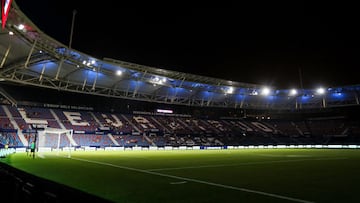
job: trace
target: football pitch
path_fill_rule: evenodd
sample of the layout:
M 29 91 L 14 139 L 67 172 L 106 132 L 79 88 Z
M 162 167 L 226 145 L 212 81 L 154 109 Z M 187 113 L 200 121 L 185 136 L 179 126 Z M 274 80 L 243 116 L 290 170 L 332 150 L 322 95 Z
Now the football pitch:
M 35 159 L 30 158 L 26 153 L 21 152 L 10 155 L 3 161 L 14 167 L 35 175 L 44 178 L 87 192 L 114 202 L 272 202 L 360 202 L 359 188 L 360 180 L 360 150 L 352 149 L 244 149 L 228 150 L 206 150 L 112 151 L 72 151 L 70 159 L 67 152 L 50 152 L 38 153 Z

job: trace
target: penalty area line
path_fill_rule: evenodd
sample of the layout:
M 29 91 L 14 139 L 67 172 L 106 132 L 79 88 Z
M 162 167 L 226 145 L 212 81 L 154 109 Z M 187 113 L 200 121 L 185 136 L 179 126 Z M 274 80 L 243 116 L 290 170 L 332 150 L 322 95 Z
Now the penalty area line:
M 71 157 L 70 159 L 96 164 L 118 168 L 143 173 L 159 176 L 176 179 L 184 181 L 193 182 L 208 185 L 214 186 L 222 188 L 235 190 L 245 192 L 257 194 L 270 197 L 287 200 L 295 202 L 308 203 L 315 203 L 312 201 L 310 201 L 291 197 L 275 194 L 261 191 L 238 187 L 216 183 L 201 180 L 172 175 L 160 173 L 152 171 L 123 166 L 113 164 L 104 162 L 90 160 L 78 158 Z

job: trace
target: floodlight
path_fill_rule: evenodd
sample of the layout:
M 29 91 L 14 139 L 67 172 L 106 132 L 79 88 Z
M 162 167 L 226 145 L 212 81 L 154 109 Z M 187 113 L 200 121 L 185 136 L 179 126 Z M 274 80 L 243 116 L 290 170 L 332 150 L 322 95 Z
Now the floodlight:
M 159 84 L 162 85 L 165 81 L 166 83 L 166 78 L 161 78 L 157 76 L 155 76 L 151 79 L 150 83 L 151 82 L 155 84 Z
M 258 95 L 258 94 L 257 90 L 253 90 L 250 94 L 251 95 Z
M 325 93 L 325 89 L 320 87 L 321 88 L 319 88 L 315 91 L 319 94 L 324 94 Z
M 19 30 L 22 30 L 26 27 L 22 24 L 19 24 L 18 27 Z
M 290 95 L 293 96 L 297 95 L 297 90 L 295 89 L 291 89 L 290 91 Z
M 232 94 L 234 92 L 234 88 L 233 87 L 229 87 L 226 91 L 227 94 Z
M 122 76 L 122 71 L 121 70 L 117 70 L 116 73 L 116 75 L 120 76 L 121 74 Z
M 266 87 L 262 89 L 261 94 L 266 96 L 267 95 L 271 94 L 270 93 L 270 89 Z

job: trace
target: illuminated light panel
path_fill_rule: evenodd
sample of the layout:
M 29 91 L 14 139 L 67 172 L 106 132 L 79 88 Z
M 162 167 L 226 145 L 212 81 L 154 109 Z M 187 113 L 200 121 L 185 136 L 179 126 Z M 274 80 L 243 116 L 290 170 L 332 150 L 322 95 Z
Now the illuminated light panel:
M 258 92 L 255 90 L 254 90 L 249 94 L 252 95 L 258 95 Z
M 151 82 L 156 84 L 160 84 L 161 85 L 167 81 L 167 79 L 165 78 L 160 78 L 157 76 L 155 76 L 155 77 L 151 79 Z
M 233 87 L 229 87 L 226 91 L 226 94 L 232 94 L 234 92 L 234 88 Z
M 271 94 L 270 93 L 270 89 L 266 87 L 263 89 L 262 90 L 261 94 L 266 96 L 267 95 Z
M 319 94 L 324 94 L 325 93 L 325 89 L 323 88 L 319 88 L 315 91 Z
M 290 91 L 290 95 L 293 96 L 297 95 L 297 90 L 295 89 L 291 89 Z
M 26 27 L 22 24 L 19 24 L 18 27 L 19 30 L 22 30 Z
M 156 111 L 159 113 L 167 113 L 172 114 L 173 112 L 173 110 L 157 109 Z
M 116 75 L 120 76 L 121 74 L 122 76 L 122 71 L 121 70 L 117 70 L 116 73 Z

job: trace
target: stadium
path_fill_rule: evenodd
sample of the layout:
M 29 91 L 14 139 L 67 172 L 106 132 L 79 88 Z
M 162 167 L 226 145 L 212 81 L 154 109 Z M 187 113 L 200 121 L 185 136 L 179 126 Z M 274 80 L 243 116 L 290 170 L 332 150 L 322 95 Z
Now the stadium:
M 250 202 L 360 202 L 357 190 L 360 178 L 356 175 L 360 169 L 360 128 L 359 85 L 332 87 L 320 87 L 313 89 L 278 89 L 268 86 L 238 82 L 147 66 L 109 58 L 98 59 L 61 43 L 41 31 L 21 10 L 15 1 L 2 1 L 2 28 L 0 38 L 0 173 L 1 193 L 8 202 L 66 202 L 70 201 L 115 202 L 214 202 L 225 201 Z M 29 146 L 33 141 L 37 144 L 34 156 L 30 155 Z

